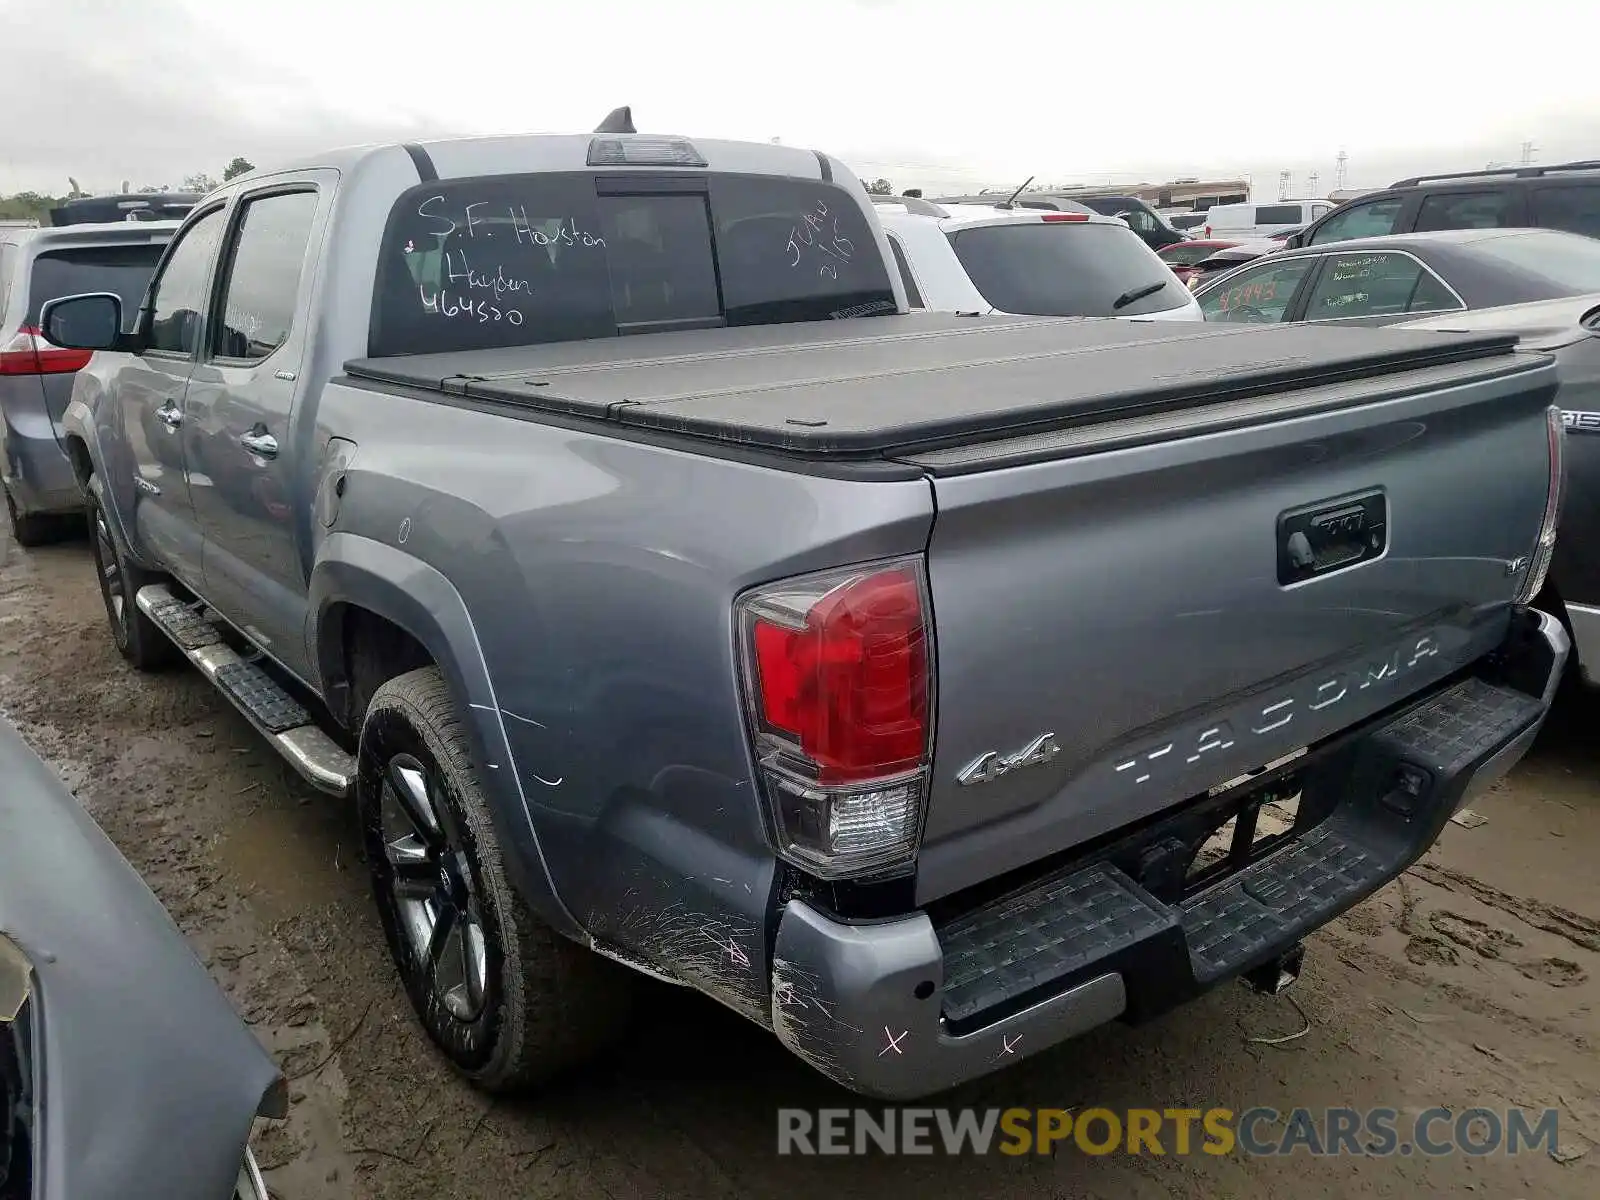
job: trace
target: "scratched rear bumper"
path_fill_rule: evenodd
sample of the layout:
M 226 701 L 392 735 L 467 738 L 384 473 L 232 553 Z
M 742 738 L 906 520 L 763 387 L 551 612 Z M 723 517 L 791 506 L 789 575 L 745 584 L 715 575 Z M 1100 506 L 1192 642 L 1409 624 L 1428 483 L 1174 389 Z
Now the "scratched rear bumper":
M 1518 616 L 1506 643 L 1475 671 L 1329 742 L 1232 794 L 1200 798 L 1180 810 L 971 902 L 868 924 L 845 923 L 800 900 L 789 900 L 780 918 L 772 970 L 772 1018 L 776 1034 L 793 1052 L 836 1081 L 860 1093 L 891 1099 L 911 1099 L 957 1085 L 1113 1020 L 1145 1020 L 1272 959 L 1403 872 L 1430 846 L 1454 811 L 1509 770 L 1533 742 L 1547 713 L 1569 651 L 1563 626 L 1541 612 Z M 1194 890 L 1170 866 L 1215 820 L 1249 811 L 1276 784 L 1300 795 L 1297 823 L 1268 848 Z

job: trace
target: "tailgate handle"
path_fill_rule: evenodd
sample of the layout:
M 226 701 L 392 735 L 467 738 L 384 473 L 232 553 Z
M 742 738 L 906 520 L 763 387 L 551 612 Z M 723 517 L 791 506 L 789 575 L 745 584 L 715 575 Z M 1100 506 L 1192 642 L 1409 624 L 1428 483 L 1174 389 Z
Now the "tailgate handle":
M 1387 496 L 1380 488 L 1368 492 L 1329 499 L 1285 511 L 1277 519 L 1277 556 L 1279 584 L 1287 586 L 1349 568 L 1381 556 L 1387 548 Z

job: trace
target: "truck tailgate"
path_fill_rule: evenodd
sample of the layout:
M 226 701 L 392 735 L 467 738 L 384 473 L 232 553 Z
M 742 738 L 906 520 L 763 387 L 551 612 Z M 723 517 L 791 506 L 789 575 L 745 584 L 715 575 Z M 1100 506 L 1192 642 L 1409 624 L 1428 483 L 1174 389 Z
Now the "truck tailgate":
M 1446 365 L 1322 387 L 904 456 L 930 473 L 938 507 L 927 560 L 936 626 L 938 709 L 932 789 L 918 873 L 919 900 L 928 901 L 1105 834 L 1250 772 L 1387 708 L 1492 650 L 1501 640 L 1545 515 L 1552 453 L 1548 413 L 1556 388 L 1550 359 L 1508 354 L 1495 361 Z

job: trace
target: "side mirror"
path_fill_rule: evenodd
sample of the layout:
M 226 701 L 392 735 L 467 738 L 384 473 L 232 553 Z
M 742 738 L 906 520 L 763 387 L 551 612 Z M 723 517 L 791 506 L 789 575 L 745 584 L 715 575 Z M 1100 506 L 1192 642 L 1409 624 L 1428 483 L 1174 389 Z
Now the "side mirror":
M 1304 245 L 1306 235 L 1304 231 L 1300 231 L 1292 234 L 1285 238 L 1283 243 L 1285 248 L 1299 248 Z
M 40 327 L 44 337 L 56 347 L 93 351 L 118 349 L 121 342 L 122 305 L 120 297 L 111 293 L 90 293 L 46 301 L 41 310 Z

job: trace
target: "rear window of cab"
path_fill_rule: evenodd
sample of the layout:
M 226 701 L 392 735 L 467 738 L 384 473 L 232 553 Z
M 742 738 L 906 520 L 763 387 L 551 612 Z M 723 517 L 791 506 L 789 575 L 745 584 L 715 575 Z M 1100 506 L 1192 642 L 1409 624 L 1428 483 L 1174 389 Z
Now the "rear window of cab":
M 573 172 L 437 181 L 414 188 L 396 201 L 383 235 L 369 340 L 371 356 L 506 347 L 676 329 L 850 318 L 896 312 L 897 303 L 875 231 L 855 197 L 831 183 L 778 176 L 722 174 L 616 175 Z

